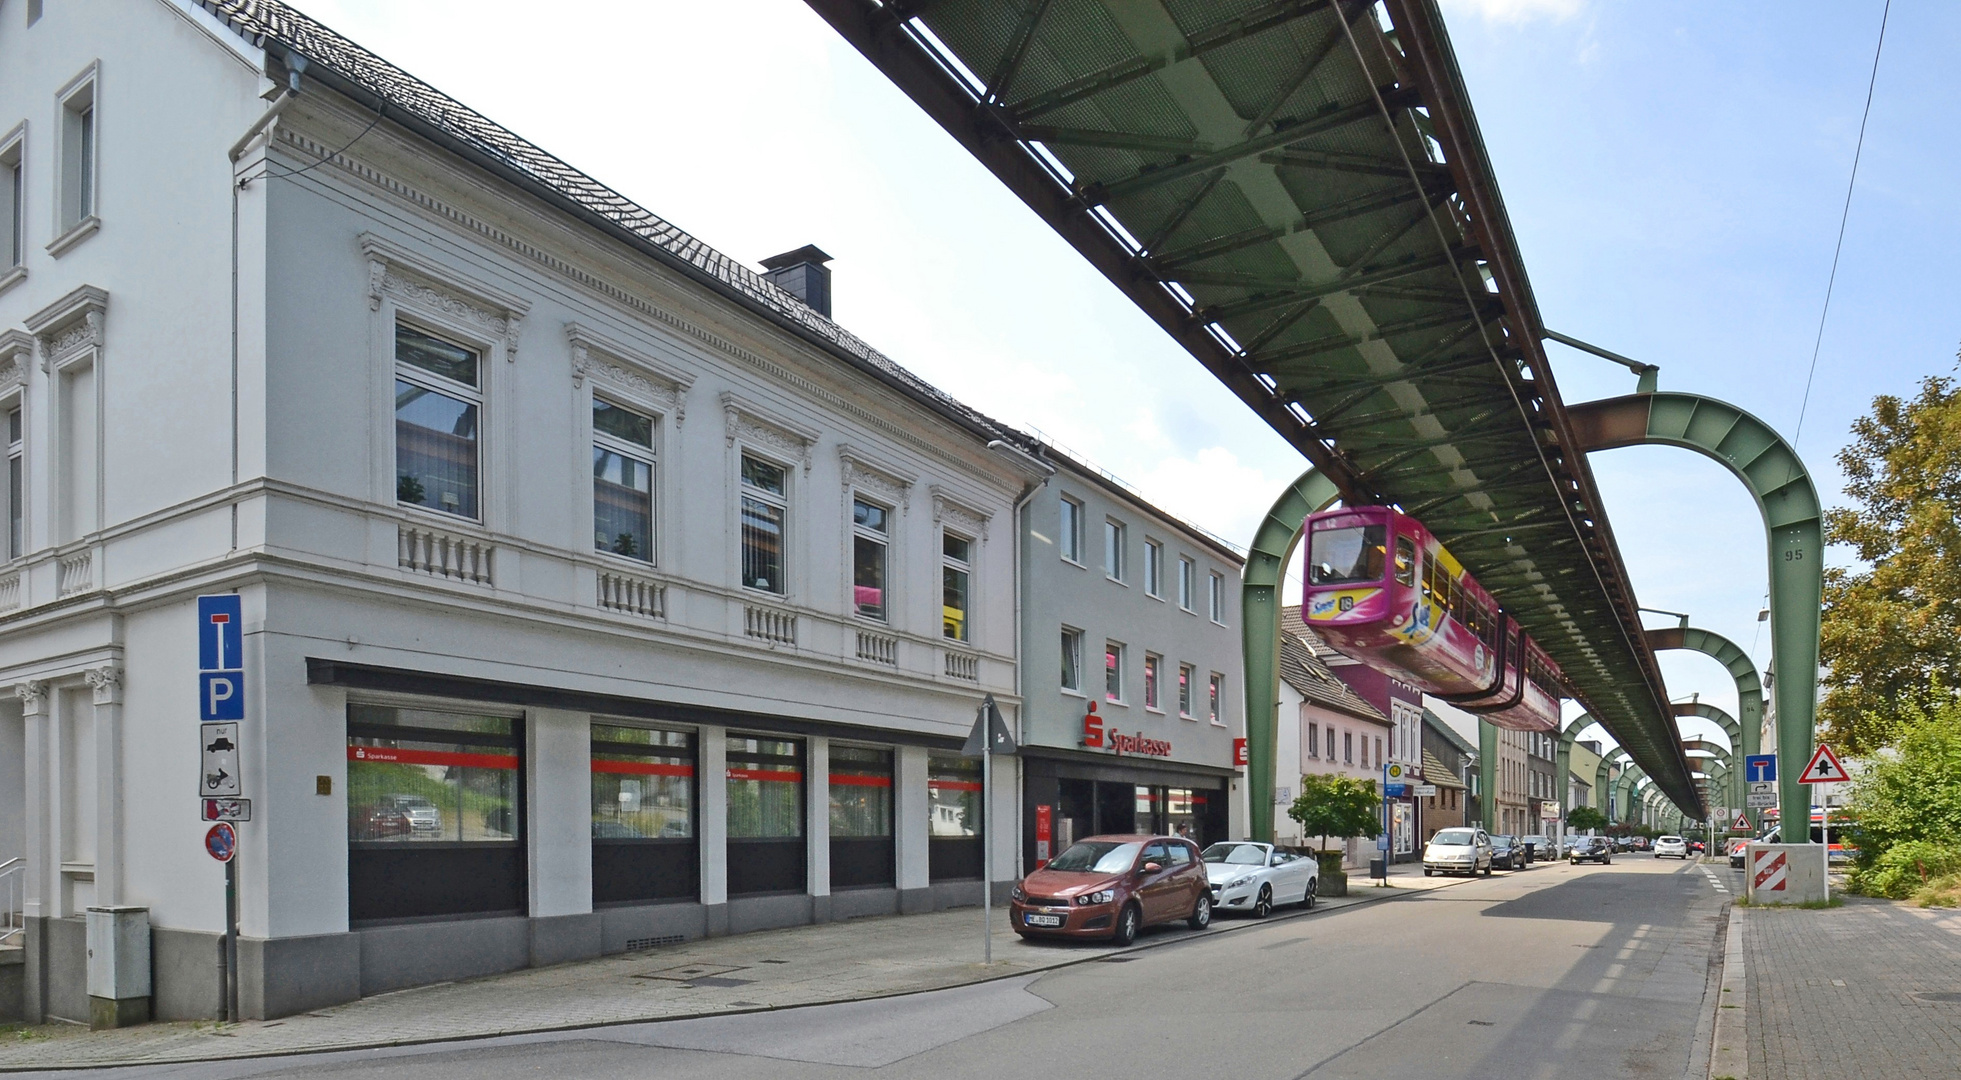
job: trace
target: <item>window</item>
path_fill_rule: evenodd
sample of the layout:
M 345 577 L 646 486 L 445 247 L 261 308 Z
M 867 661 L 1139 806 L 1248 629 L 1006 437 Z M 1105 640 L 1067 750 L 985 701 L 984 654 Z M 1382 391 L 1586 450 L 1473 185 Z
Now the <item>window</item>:
M 1153 541 L 1146 540 L 1144 547 L 1144 583 L 1147 594 L 1153 597 L 1162 597 L 1162 573 L 1163 551 L 1162 545 Z
M 17 128 L 13 137 L 0 147 L 0 212 L 4 212 L 4 220 L 0 220 L 0 258 L 5 258 L 0 269 L 8 269 L 23 265 L 25 257 L 25 179 L 23 159 L 24 128 Z
M 1395 558 L 1394 562 L 1395 576 L 1398 583 L 1405 586 L 1415 585 L 1416 554 L 1412 538 L 1398 535 L 1395 539 Z
M 79 86 L 67 92 L 61 100 L 60 119 L 60 167 L 58 171 L 58 233 L 64 235 L 87 223 L 97 212 L 97 117 L 95 85 L 91 72 Z
M 1344 762 L 1348 764 L 1354 764 L 1353 741 L 1353 733 L 1344 731 L 1342 736 L 1343 742 Z
M 23 411 L 17 406 L 9 411 L 7 419 L 8 444 L 7 449 L 7 481 L 8 559 L 17 559 L 24 553 L 23 518 L 24 489 L 23 484 Z
M 1318 758 L 1320 754 L 1320 731 L 1319 724 L 1315 722 L 1309 722 L 1308 729 L 1307 748 L 1308 756 Z
M 890 886 L 896 881 L 893 796 L 894 752 L 889 749 L 832 744 L 829 750 L 829 801 L 831 881 L 834 888 Z
M 1107 577 L 1120 582 L 1125 579 L 1124 551 L 1126 526 L 1113 520 L 1106 520 L 1104 530 L 1104 559 Z
M 804 836 L 804 771 L 803 744 L 799 741 L 731 733 L 726 741 L 726 768 L 728 865 L 728 891 L 733 894 L 802 891 L 806 883 L 806 854 Z
M 785 542 L 787 510 L 787 471 L 779 466 L 744 454 L 741 460 L 740 494 L 742 584 L 746 587 L 779 594 L 785 593 Z
M 977 880 L 983 877 L 983 777 L 981 760 L 948 753 L 929 753 L 927 790 L 929 801 L 929 880 Z
M 1064 689 L 1080 691 L 1082 687 L 1081 677 L 1082 659 L 1082 635 L 1080 631 L 1064 628 L 1061 632 L 1061 685 Z
M 593 403 L 593 481 L 595 550 L 648 562 L 654 561 L 653 486 L 653 418 L 595 396 Z
M 946 639 L 965 642 L 971 640 L 969 615 L 972 551 L 973 540 L 948 532 L 943 534 L 942 599 L 943 635 Z
M 591 730 L 591 782 L 593 901 L 597 904 L 673 899 L 691 899 L 698 895 L 698 857 L 696 835 L 696 778 L 694 736 L 687 731 L 594 724 Z
M 354 923 L 444 915 L 523 912 L 526 904 L 520 792 L 523 742 L 520 722 L 511 718 L 350 703 L 347 708 L 346 780 L 349 852 L 349 916 Z
M 1208 690 L 1208 718 L 1212 724 L 1224 726 L 1222 717 L 1223 693 L 1224 676 L 1218 673 L 1211 673 L 1209 677 Z
M 1192 560 L 1181 557 L 1178 562 L 1178 603 L 1180 608 L 1189 611 L 1193 610 L 1194 596 L 1194 578 L 1195 568 Z
M 1075 563 L 1082 563 L 1083 531 L 1083 508 L 1079 502 L 1064 496 L 1059 499 L 1059 532 L 1058 541 L 1062 558 Z
M 885 507 L 859 499 L 853 499 L 853 584 L 855 609 L 858 615 L 882 621 L 887 618 L 886 590 L 888 554 L 888 511 Z
M 1216 572 L 1208 575 L 1208 588 L 1209 616 L 1212 622 L 1224 625 L 1224 578 Z
M 1178 676 L 1179 713 L 1182 718 L 1194 719 L 1192 707 L 1193 683 L 1195 679 L 1195 668 L 1190 665 L 1180 665 Z
M 1105 688 L 1106 700 L 1113 703 L 1122 703 L 1124 699 L 1123 690 L 1124 645 L 1114 642 L 1106 642 L 1106 684 Z
M 1317 528 L 1310 537 L 1309 585 L 1321 585 L 1379 581 L 1384 573 L 1385 527 L 1381 525 Z
M 1360 757 L 1359 766 L 1365 769 L 1369 767 L 1368 748 L 1368 736 L 1365 734 L 1360 741 Z
M 479 355 L 475 350 L 437 337 L 407 324 L 396 324 L 397 375 L 395 385 L 397 501 L 471 519 L 479 518 Z
M 1159 685 L 1162 660 L 1158 655 L 1147 653 L 1144 659 L 1144 704 L 1147 709 L 1157 710 L 1161 708 L 1160 701 Z
M 1383 739 L 1379 736 L 1374 739 L 1375 760 L 1378 766 L 1384 764 L 1383 753 Z

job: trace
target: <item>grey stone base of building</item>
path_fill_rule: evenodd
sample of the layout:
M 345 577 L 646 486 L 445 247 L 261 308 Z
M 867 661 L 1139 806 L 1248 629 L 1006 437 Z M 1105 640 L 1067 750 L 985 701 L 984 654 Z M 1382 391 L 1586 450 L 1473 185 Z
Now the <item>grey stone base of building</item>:
M 91 1030 L 100 1030 L 127 1027 L 149 1022 L 151 1018 L 151 999 L 147 997 L 119 999 L 90 996 L 90 1024 Z
M 25 951 L 20 947 L 0 948 L 0 1022 L 17 1022 L 25 1018 Z

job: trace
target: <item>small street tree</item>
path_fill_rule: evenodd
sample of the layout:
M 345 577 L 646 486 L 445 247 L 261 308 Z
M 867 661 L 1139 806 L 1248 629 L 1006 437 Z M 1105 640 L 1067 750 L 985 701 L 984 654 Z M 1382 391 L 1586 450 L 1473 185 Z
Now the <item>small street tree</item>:
M 1310 774 L 1301 776 L 1300 792 L 1289 809 L 1288 816 L 1302 825 L 1304 835 L 1319 835 L 1324 850 L 1328 836 L 1346 840 L 1354 837 L 1379 835 L 1380 796 L 1372 780 L 1320 774 Z
M 1826 541 L 1850 546 L 1865 568 L 1826 568 L 1820 658 L 1827 668 L 1818 715 L 1826 739 L 1842 751 L 1863 756 L 1889 743 L 1907 718 L 1938 710 L 1958 685 L 1955 668 L 1961 665 L 1961 445 L 1961 390 L 1951 378 L 1927 377 L 1911 401 L 1885 394 L 1874 399 L 1872 413 L 1853 424 L 1853 441 L 1838 454 L 1852 506 L 1830 510 L 1825 515 Z
M 1578 831 L 1593 831 L 1607 829 L 1608 823 L 1605 815 L 1596 808 L 1588 805 L 1581 805 L 1567 811 L 1566 821 L 1569 828 Z

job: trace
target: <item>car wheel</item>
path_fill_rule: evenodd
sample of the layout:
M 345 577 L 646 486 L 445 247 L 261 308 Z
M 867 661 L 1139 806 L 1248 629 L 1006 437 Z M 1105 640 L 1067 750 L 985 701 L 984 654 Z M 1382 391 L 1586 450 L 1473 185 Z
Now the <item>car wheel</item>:
M 1430 868 L 1426 867 L 1423 872 L 1425 877 L 1429 877 L 1432 876 L 1432 871 Z
M 1304 907 L 1308 910 L 1313 910 L 1317 903 L 1318 883 L 1318 878 L 1311 878 L 1308 884 L 1305 896 L 1302 902 Z
M 1256 899 L 1252 912 L 1255 918 L 1263 919 L 1269 916 L 1273 907 L 1271 885 L 1263 885 Z
M 1492 863 L 1487 863 L 1482 870 L 1485 877 L 1490 877 L 1493 871 L 1493 867 Z
M 1188 927 L 1193 930 L 1204 930 L 1209 926 L 1212 916 L 1212 908 L 1209 891 L 1201 890 L 1192 913 L 1187 920 Z
M 1141 913 L 1135 904 L 1128 904 L 1123 909 L 1119 916 L 1113 935 L 1113 942 L 1119 947 L 1128 947 L 1134 943 L 1141 928 Z

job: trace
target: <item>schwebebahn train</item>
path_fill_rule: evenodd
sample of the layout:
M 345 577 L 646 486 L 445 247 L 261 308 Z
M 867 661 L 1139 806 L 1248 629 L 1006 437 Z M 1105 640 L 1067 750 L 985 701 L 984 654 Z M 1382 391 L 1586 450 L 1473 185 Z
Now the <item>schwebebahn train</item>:
M 1303 619 L 1334 649 L 1356 660 L 1398 675 L 1425 691 L 1509 729 L 1548 732 L 1559 730 L 1564 678 L 1557 666 L 1419 521 L 1391 507 L 1360 507 L 1313 513 L 1307 523 L 1308 560 L 1302 609 Z

